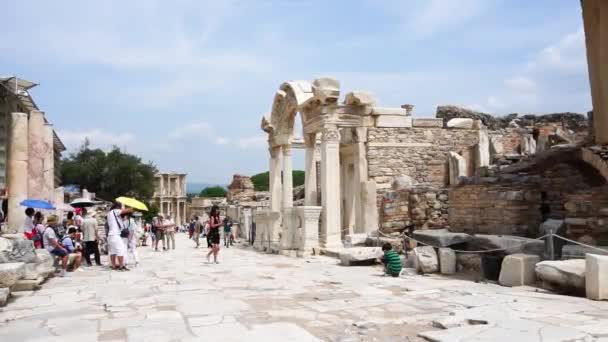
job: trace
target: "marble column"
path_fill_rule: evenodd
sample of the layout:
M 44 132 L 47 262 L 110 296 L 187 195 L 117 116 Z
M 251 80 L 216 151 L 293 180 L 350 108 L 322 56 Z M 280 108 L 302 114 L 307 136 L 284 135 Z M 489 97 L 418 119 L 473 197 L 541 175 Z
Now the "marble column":
M 323 215 L 320 238 L 323 247 L 330 248 L 341 247 L 341 228 L 340 177 L 340 162 L 339 149 L 340 135 L 336 126 L 325 126 L 322 133 L 321 156 L 321 171 L 322 199 Z
M 20 206 L 20 202 L 24 200 L 28 197 L 28 152 L 29 146 L 28 142 L 29 138 L 28 127 L 28 115 L 24 113 L 11 113 L 11 119 L 9 149 L 7 164 L 8 203 L 8 233 L 22 232 L 25 217 L 24 208 Z
M 292 153 L 291 144 L 287 144 L 282 146 L 283 159 L 282 163 L 283 165 L 283 169 L 282 206 L 284 208 L 289 208 L 293 207 L 293 176 Z
M 46 194 L 44 199 L 53 201 L 54 196 L 55 184 L 54 147 L 54 140 L 53 125 L 49 124 L 45 124 L 44 129 L 44 134 L 45 156 L 43 163 L 44 175 L 43 174 L 44 179 L 45 189 Z
M 608 2 L 604 0 L 581 0 L 586 41 L 588 66 L 593 108 L 593 123 L 595 134 L 595 141 L 599 144 L 608 144 L 608 62 L 608 21 Z
M 305 135 L 305 143 L 306 147 L 305 154 L 305 206 L 317 206 L 317 182 L 316 159 L 316 133 Z
M 28 152 L 29 157 L 28 164 L 28 172 L 27 176 L 28 180 L 28 197 L 36 199 L 44 199 L 46 196 L 45 190 L 44 169 L 45 150 L 44 141 L 45 132 L 44 113 L 39 111 L 34 110 L 31 111 L 29 116 L 28 131 L 29 147 Z
M 281 207 L 282 196 L 281 173 L 281 147 L 279 146 L 277 147 L 270 147 L 269 151 L 271 156 L 270 160 L 269 177 L 270 205 L 271 211 L 280 211 Z
M 367 140 L 367 128 L 357 128 L 357 138 L 354 150 L 354 157 L 355 185 L 354 194 L 356 216 L 355 219 L 355 233 L 365 233 L 376 230 L 377 227 L 366 225 L 367 220 L 364 216 L 366 215 L 366 205 L 363 200 L 362 191 L 362 183 L 368 181 L 368 173 L 367 152 L 365 143 Z
M 159 196 L 164 196 L 164 178 L 162 174 L 161 174 L 160 178 L 159 189 Z M 163 208 L 162 209 L 162 204 L 161 207 L 161 212 Z

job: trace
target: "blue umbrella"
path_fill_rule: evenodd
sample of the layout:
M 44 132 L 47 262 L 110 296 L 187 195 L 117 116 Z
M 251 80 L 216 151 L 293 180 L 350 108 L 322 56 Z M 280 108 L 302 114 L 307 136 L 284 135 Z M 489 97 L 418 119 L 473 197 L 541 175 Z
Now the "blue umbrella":
M 26 199 L 20 203 L 21 206 L 28 207 L 36 209 L 47 209 L 51 210 L 55 209 L 53 205 L 50 202 L 42 200 L 32 199 Z

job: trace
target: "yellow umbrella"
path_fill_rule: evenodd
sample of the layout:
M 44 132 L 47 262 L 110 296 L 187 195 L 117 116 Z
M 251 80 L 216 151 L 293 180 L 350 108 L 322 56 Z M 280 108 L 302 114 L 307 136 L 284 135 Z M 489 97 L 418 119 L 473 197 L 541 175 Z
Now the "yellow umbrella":
M 120 197 L 116 199 L 116 201 L 121 203 L 126 206 L 130 207 L 134 209 L 144 211 L 148 211 L 148 210 L 147 206 L 143 203 L 133 198 L 125 197 Z

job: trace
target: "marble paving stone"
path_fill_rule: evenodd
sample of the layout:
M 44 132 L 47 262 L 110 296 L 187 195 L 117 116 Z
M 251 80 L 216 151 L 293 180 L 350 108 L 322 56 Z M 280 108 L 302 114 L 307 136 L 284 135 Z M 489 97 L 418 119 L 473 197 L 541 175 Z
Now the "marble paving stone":
M 0 340 L 15 341 L 163 341 L 196 341 L 205 340 L 228 341 L 316 341 L 376 341 L 404 340 L 421 341 L 417 334 L 424 331 L 445 338 L 446 333 L 460 341 L 472 330 L 480 332 L 481 340 L 499 340 L 508 335 L 511 341 L 536 341 L 540 335 L 547 341 L 560 341 L 562 337 L 584 341 L 601 340 L 608 325 L 608 302 L 557 295 L 528 286 L 513 288 L 452 278 L 442 275 L 383 277 L 382 266 L 348 268 L 339 266 L 337 260 L 323 256 L 303 259 L 259 253 L 247 248 L 239 247 L 220 250 L 220 265 L 205 264 L 203 253 L 207 249 L 195 249 L 184 234 L 178 234 L 176 251 L 156 253 L 149 248 L 139 248 L 141 265 L 129 272 L 119 273 L 95 267 L 71 274 L 70 278 L 51 278 L 37 291 L 19 294 L 0 310 Z M 477 326 L 469 325 L 471 321 L 487 320 L 489 324 Z M 372 323 L 374 328 L 362 329 L 352 324 Z M 433 327 L 432 322 L 445 323 L 448 331 Z M 69 330 L 71 325 L 82 326 L 80 330 Z M 541 333 L 534 337 L 532 330 Z

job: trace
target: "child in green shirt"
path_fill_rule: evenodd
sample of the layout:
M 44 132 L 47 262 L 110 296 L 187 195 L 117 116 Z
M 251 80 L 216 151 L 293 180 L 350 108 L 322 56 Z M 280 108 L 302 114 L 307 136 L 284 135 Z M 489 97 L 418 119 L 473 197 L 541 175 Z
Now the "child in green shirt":
M 398 253 L 392 249 L 392 245 L 389 243 L 384 243 L 382 249 L 385 255 L 380 259 L 385 267 L 385 272 L 386 274 L 394 277 L 398 277 L 402 268 L 401 261 Z

